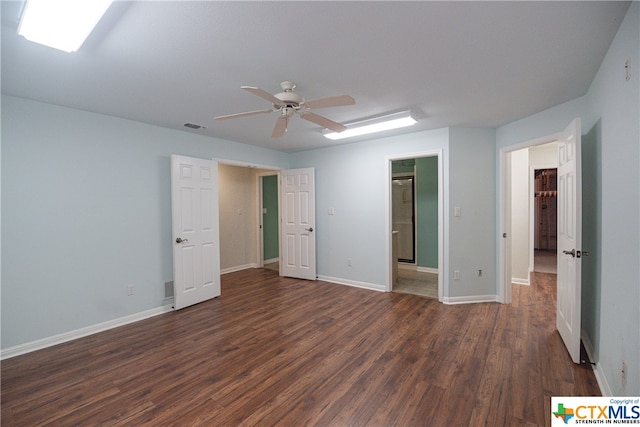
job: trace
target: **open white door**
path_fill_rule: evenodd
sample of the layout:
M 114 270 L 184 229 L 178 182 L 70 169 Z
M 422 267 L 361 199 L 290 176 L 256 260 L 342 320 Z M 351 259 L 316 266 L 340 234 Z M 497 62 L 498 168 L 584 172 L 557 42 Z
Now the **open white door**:
M 315 207 L 314 168 L 299 169 L 282 171 L 281 238 L 281 274 L 285 276 L 312 280 L 316 280 L 315 234 L 314 230 L 315 222 Z
M 581 307 L 581 214 L 581 122 L 578 118 L 573 120 L 563 133 L 558 143 L 558 206 L 557 249 L 558 253 L 557 292 L 557 328 L 565 344 L 572 359 L 576 363 L 580 363 Z
M 219 238 L 217 173 L 217 161 L 171 155 L 171 179 L 174 283 L 174 309 L 180 309 L 220 295 Z

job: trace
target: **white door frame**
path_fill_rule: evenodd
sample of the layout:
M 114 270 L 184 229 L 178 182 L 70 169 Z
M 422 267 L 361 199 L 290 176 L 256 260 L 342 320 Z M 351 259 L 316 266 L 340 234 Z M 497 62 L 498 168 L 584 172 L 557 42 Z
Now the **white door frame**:
M 498 259 L 498 301 L 509 305 L 512 301 L 512 291 L 510 274 L 511 256 L 510 250 L 511 234 L 511 212 L 508 205 L 510 198 L 510 172 L 508 161 L 510 153 L 519 150 L 558 141 L 562 133 L 556 133 L 500 149 L 499 160 L 499 173 L 498 177 L 499 205 L 498 209 L 499 233 L 498 237 L 500 241 Z
M 445 175 L 444 170 L 443 149 L 437 149 L 387 157 L 385 161 L 385 190 L 386 194 L 385 201 L 386 228 L 385 232 L 386 244 L 387 274 L 387 279 L 385 291 L 390 292 L 393 286 L 392 233 L 392 191 L 391 187 L 392 183 L 392 161 L 410 159 L 429 157 L 437 157 L 438 161 L 438 300 L 441 302 L 444 296 L 445 286 L 448 288 L 448 283 L 446 271 L 444 264 L 444 178 Z

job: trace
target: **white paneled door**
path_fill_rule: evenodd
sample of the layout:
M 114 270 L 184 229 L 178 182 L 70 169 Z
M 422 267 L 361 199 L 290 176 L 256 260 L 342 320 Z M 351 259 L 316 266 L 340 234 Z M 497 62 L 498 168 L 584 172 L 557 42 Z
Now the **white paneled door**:
M 217 170 L 217 161 L 172 155 L 171 160 L 172 233 L 174 280 L 174 308 L 179 309 L 219 296 L 221 291 L 220 284 Z
M 580 363 L 581 307 L 581 216 L 581 123 L 579 118 L 571 122 L 558 142 L 558 227 L 557 246 L 558 256 L 557 289 L 557 328 L 565 344 L 572 359 L 576 363 Z
M 282 255 L 281 260 L 281 274 L 285 276 L 312 280 L 316 280 L 315 233 L 315 207 L 314 168 L 299 169 L 282 171 L 281 177 L 282 181 L 281 238 Z

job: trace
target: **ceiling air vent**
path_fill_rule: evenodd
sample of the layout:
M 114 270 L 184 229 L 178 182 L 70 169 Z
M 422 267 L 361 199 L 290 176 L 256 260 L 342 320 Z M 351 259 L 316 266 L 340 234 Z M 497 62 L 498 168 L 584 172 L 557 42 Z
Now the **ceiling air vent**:
M 205 129 L 205 127 L 197 124 L 189 123 L 185 123 L 184 126 L 194 130 L 201 129 Z

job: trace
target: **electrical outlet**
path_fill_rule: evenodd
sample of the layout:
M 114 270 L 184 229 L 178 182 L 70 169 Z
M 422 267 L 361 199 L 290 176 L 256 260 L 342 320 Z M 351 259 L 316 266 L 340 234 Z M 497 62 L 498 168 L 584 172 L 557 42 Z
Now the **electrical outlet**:
M 456 270 L 454 272 L 454 280 L 460 280 L 460 271 Z
M 347 265 L 348 267 L 352 267 L 352 260 L 353 259 L 349 258 L 347 260 Z
M 134 295 L 135 293 L 135 286 L 131 284 L 127 286 L 127 295 L 130 296 Z
M 630 81 L 631 79 L 631 67 L 630 58 L 627 58 L 624 65 L 625 71 L 625 77 L 626 81 Z

